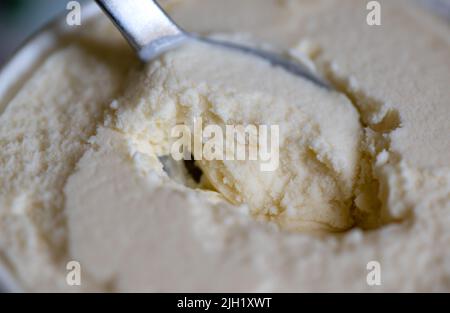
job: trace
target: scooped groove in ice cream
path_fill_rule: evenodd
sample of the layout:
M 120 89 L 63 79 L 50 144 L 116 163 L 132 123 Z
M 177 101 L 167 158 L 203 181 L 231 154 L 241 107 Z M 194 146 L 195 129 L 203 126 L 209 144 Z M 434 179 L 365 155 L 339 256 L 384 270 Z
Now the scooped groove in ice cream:
M 219 160 L 206 160 L 200 157 L 198 163 L 210 184 L 232 204 L 247 204 L 253 213 L 275 221 L 284 227 L 297 230 L 312 229 L 346 230 L 354 224 L 350 212 L 360 158 L 360 145 L 362 132 L 357 111 L 345 95 L 317 86 L 303 78 L 294 76 L 280 68 L 275 68 L 266 61 L 253 56 L 201 43 L 192 43 L 165 55 L 159 60 L 151 63 L 143 74 L 136 79 L 132 95 L 118 101 L 115 126 L 137 145 L 136 150 L 150 145 L 149 150 L 154 150 L 156 142 L 160 151 L 170 151 L 171 137 L 159 137 L 170 132 L 177 124 L 188 125 L 194 130 L 194 121 L 201 119 L 204 127 L 210 124 L 222 126 L 229 125 L 278 125 L 280 129 L 279 142 L 279 166 L 270 171 L 261 171 L 259 161 Z M 195 158 L 197 152 L 191 151 Z
M 192 0 L 188 1 L 161 1 L 178 23 L 190 31 L 240 41 L 289 55 L 329 79 L 336 91 L 326 90 L 248 55 L 193 43 L 170 52 L 143 66 L 105 16 L 99 15 L 79 28 L 55 34 L 58 45 L 30 68 L 30 73 L 9 96 L 0 96 L 0 179 L 0 262 L 24 289 L 38 291 L 336 291 L 418 291 L 450 291 L 450 209 L 449 74 L 450 46 L 448 25 L 407 1 L 382 1 L 382 27 L 367 26 L 365 1 L 355 0 L 226 0 Z M 170 158 L 174 125 L 192 126 L 201 117 L 205 125 L 280 125 L 279 167 L 274 171 L 260 172 L 259 161 L 175 161 Z M 71 286 L 66 283 L 66 264 L 76 260 L 82 268 L 82 286 Z M 372 287 L 367 284 L 367 263 L 379 261 L 382 271 L 382 286 Z M 198 19 L 198 11 L 209 12 Z

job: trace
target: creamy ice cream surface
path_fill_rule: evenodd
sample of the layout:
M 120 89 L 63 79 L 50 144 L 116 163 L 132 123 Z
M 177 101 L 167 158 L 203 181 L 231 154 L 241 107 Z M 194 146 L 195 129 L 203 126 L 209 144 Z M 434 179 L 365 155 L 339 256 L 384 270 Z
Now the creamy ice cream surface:
M 118 100 L 115 126 L 131 140 L 137 152 L 149 157 L 157 158 L 170 153 L 172 144 L 170 130 L 178 124 L 189 125 L 194 134 L 194 122 L 202 119 L 203 129 L 207 125 L 280 125 L 279 140 L 280 151 L 278 168 L 261 171 L 259 162 L 234 158 L 224 161 L 198 158 L 198 151 L 191 151 L 213 187 L 233 204 L 247 203 L 253 213 L 274 219 L 288 228 L 303 228 L 307 224 L 339 230 L 351 228 L 350 205 L 358 168 L 361 131 L 358 113 L 349 100 L 343 95 L 315 85 L 280 68 L 273 68 L 268 62 L 243 53 L 199 43 L 191 43 L 176 51 L 168 53 L 158 61 L 149 65 L 143 79 L 141 75 L 132 83 L 135 87 L 132 94 Z M 223 153 L 232 148 L 229 144 Z
M 366 2 L 355 0 L 290 1 L 260 0 L 160 1 L 179 24 L 192 31 L 283 53 L 330 81 L 332 89 L 323 88 L 250 55 L 193 41 L 143 66 L 105 16 L 98 15 L 74 31 L 58 33 L 57 46 L 38 61 L 12 97 L 1 99 L 0 137 L 0 261 L 24 290 L 81 291 L 450 291 L 450 230 L 450 143 L 449 139 L 450 28 L 445 22 L 408 1 L 382 1 L 382 26 L 368 26 Z M 274 170 L 260 171 L 261 160 L 200 160 L 197 149 L 188 151 L 197 161 L 186 162 L 171 160 L 174 127 L 182 125 L 193 131 L 192 141 L 203 139 L 194 130 L 199 119 L 206 125 L 278 125 L 278 163 Z M 77 260 L 82 268 L 82 286 L 70 286 L 66 281 L 66 263 Z M 367 284 L 367 264 L 373 260 L 381 264 L 382 284 L 374 287 Z

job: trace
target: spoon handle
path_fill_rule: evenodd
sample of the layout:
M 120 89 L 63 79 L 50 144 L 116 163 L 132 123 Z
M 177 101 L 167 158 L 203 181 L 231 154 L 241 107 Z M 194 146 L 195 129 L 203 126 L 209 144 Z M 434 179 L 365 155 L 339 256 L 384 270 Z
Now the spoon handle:
M 105 12 L 122 33 L 134 49 L 138 52 L 139 56 L 143 61 L 147 61 L 170 49 L 184 41 L 187 37 L 186 33 L 172 21 L 170 17 L 166 14 L 156 1 L 152 0 L 135 0 L 131 1 L 117 0 L 95 0 L 98 4 Z

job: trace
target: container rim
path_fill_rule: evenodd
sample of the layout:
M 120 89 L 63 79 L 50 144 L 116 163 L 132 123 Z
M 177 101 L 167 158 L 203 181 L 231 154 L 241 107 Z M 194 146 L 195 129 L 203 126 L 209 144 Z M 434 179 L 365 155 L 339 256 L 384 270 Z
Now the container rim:
M 44 60 L 49 54 L 58 48 L 58 38 L 62 35 L 76 31 L 77 27 L 70 27 L 66 24 L 65 19 L 67 13 L 63 11 L 50 21 L 31 34 L 0 66 L 0 80 L 3 84 L 0 84 L 0 115 L 2 114 L 8 103 L 12 99 L 26 79 Z M 101 13 L 101 9 L 91 0 L 82 4 L 83 15 L 82 16 L 84 22 L 88 22 Z

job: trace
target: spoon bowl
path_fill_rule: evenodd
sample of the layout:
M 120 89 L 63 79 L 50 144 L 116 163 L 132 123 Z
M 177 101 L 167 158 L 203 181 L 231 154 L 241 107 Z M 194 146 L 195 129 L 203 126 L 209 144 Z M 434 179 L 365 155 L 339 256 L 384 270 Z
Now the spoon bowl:
M 161 54 L 177 47 L 189 41 L 197 41 L 234 50 L 261 58 L 268 62 L 273 66 L 278 66 L 293 74 L 304 78 L 323 88 L 331 89 L 330 85 L 322 79 L 318 77 L 301 64 L 288 59 L 277 54 L 246 46 L 234 43 L 201 36 L 187 32 L 177 25 L 159 5 L 155 0 L 135 0 L 131 1 L 115 0 L 96 0 L 96 1 L 117 27 L 137 53 L 139 57 L 142 61 L 147 62 L 157 57 Z

